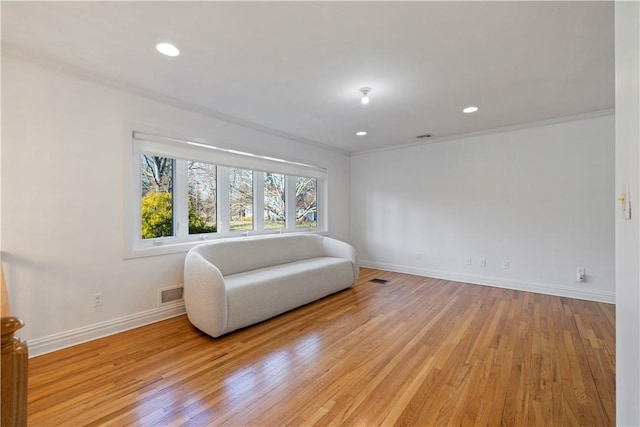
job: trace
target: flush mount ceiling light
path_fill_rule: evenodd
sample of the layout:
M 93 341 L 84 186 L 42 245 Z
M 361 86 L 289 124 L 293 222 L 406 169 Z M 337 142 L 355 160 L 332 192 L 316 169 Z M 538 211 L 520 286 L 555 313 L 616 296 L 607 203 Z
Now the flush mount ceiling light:
M 360 89 L 360 91 L 362 94 L 361 102 L 364 106 L 365 105 L 369 103 L 369 98 L 368 94 L 371 90 L 372 89 L 368 87 L 364 87 Z
M 474 106 L 470 106 L 463 109 L 464 114 L 465 113 L 472 113 L 478 111 L 478 107 Z
M 172 57 L 178 56 L 180 52 L 179 51 L 174 45 L 167 43 L 160 43 L 156 45 L 156 49 L 161 53 L 167 56 L 171 56 Z
M 358 136 L 363 136 L 367 135 L 367 132 L 365 131 L 359 131 L 355 134 Z

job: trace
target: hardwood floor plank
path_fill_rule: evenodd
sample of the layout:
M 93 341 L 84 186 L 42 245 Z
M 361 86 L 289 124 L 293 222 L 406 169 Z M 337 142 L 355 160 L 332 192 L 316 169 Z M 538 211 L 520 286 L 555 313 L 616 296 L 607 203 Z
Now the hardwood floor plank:
M 462 425 L 565 426 L 580 425 L 615 426 L 615 309 L 612 305 L 434 279 L 363 268 L 357 286 L 253 326 L 214 340 L 196 329 L 182 316 L 39 357 L 30 359 L 28 421 L 31 426 L 116 426 L 291 425 Z M 390 280 L 385 286 L 369 282 L 374 277 Z

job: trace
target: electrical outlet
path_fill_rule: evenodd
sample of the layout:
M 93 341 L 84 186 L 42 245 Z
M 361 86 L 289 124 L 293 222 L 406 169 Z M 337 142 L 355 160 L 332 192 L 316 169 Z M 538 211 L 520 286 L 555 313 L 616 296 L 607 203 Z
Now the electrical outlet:
M 486 260 L 485 258 L 481 258 L 480 261 L 480 266 L 482 267 L 486 267 Z
M 472 265 L 472 261 L 471 257 L 466 257 L 465 260 L 465 265 L 470 266 Z
M 417 252 L 415 258 L 416 260 L 420 260 L 422 259 L 422 255 L 419 251 L 418 254 Z
M 95 293 L 97 294 L 93 294 L 93 307 L 99 307 L 103 305 L 103 294 L 101 293 Z
M 577 280 L 580 281 L 584 281 L 586 277 L 585 272 L 585 268 L 577 268 L 576 275 L 577 273 Z
M 504 260 L 503 263 L 503 269 L 505 270 L 509 270 L 510 268 L 510 261 L 506 260 Z

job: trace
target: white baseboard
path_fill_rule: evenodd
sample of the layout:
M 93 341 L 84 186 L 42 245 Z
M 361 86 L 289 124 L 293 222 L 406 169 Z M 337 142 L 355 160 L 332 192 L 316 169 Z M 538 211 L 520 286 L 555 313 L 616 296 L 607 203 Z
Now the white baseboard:
M 187 313 L 183 301 L 175 304 L 169 305 L 146 311 L 110 320 L 48 336 L 31 340 L 28 340 L 29 353 L 29 357 L 34 357 L 79 344 L 132 329 L 178 316 Z
M 28 341 L 29 351 L 29 357 L 34 357 L 79 344 L 185 314 L 186 310 L 184 302 L 162 307 L 118 318 L 76 329 Z M 615 304 L 615 294 L 606 292 L 585 289 L 583 290 L 561 286 L 524 281 L 510 280 L 431 270 L 399 265 L 360 260 L 360 265 L 364 267 L 434 278 L 487 286 L 586 300 Z
M 406 266 L 375 262 L 364 260 L 359 260 L 360 266 L 377 269 L 440 279 L 501 288 L 524 291 L 543 294 L 564 297 L 607 303 L 615 304 L 615 293 L 598 291 L 587 289 L 579 289 L 550 284 L 545 284 L 526 281 L 514 280 L 507 280 L 495 278 L 463 274 L 430 270 Z

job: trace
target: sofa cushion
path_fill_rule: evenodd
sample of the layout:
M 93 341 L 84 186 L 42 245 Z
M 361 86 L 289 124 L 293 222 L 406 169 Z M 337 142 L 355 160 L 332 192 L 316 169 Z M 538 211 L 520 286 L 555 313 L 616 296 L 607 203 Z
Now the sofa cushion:
M 227 330 L 233 330 L 256 323 L 338 291 L 350 286 L 354 280 L 352 264 L 349 260 L 341 258 L 325 257 L 317 257 L 226 276 L 227 300 L 228 307 Z
M 324 255 L 323 242 L 323 237 L 318 235 L 306 234 L 265 238 L 263 237 L 249 238 L 232 241 L 224 241 L 214 242 L 193 248 L 207 260 L 218 268 L 224 277 L 238 273 L 246 272 L 262 268 L 315 257 L 320 257 Z

